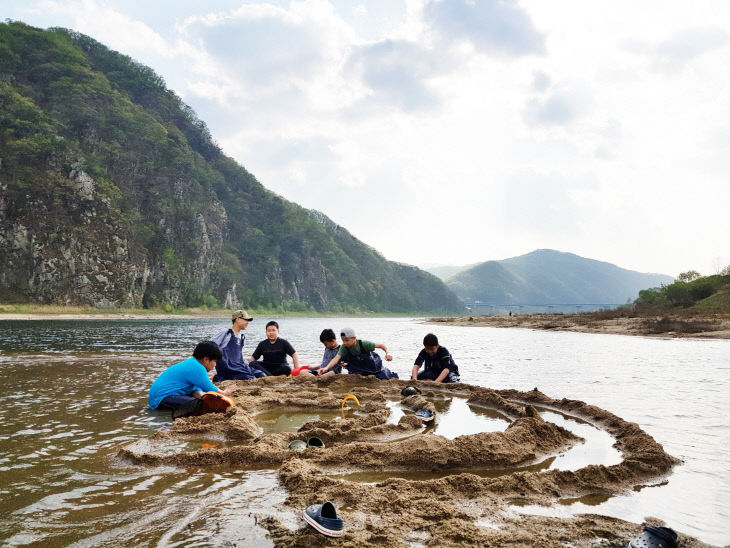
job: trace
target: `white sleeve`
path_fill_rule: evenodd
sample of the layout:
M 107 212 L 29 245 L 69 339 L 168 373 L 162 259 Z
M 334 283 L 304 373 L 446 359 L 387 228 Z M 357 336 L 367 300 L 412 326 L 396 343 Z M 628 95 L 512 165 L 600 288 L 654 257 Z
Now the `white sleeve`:
M 221 331 L 209 339 L 214 342 L 221 348 L 223 348 L 230 338 L 225 336 L 228 335 L 230 330 L 226 329 Z

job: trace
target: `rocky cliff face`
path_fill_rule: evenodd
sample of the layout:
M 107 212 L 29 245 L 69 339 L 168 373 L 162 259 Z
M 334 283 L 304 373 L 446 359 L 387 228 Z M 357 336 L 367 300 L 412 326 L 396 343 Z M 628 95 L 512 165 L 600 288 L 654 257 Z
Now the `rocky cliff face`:
M 157 259 L 145 249 L 136 249 L 130 244 L 125 219 L 110 206 L 110 200 L 97 192 L 94 179 L 84 172 L 73 170 L 66 181 L 68 191 L 61 204 L 44 196 L 34 197 L 29 194 L 18 200 L 1 199 L 0 252 L 3 268 L 0 272 L 0 296 L 10 300 L 30 300 L 41 303 L 80 304 L 98 307 L 142 306 L 146 295 L 155 294 L 159 300 L 176 305 L 184 305 L 182 290 L 187 282 L 206 290 L 211 288 L 211 274 L 219 264 L 224 241 L 226 210 L 218 203 L 186 219 L 158 218 L 157 223 L 170 251 L 165 261 Z M 174 259 L 175 250 L 184 246 L 185 263 Z M 180 201 L 186 201 L 185 186 L 180 186 Z
M 19 23 L 0 24 L 0 280 L 0 301 L 93 305 L 98 307 L 170 305 L 199 307 L 202 303 L 344 311 L 442 311 L 458 309 L 459 301 L 438 279 L 417 269 L 391 263 L 320 213 L 308 211 L 266 190 L 250 173 L 220 152 L 206 128 L 154 72 L 86 37 L 60 29 L 45 32 Z

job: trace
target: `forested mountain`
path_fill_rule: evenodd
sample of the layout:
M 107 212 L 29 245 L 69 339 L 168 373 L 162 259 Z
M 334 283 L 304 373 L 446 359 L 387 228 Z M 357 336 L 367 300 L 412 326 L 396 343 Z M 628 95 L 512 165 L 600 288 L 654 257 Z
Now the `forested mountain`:
M 411 266 L 390 262 L 319 212 L 306 210 L 265 189 L 247 170 L 222 153 L 205 126 L 151 69 L 109 49 L 87 36 L 61 29 L 40 30 L 14 21 L 0 27 L 0 301 L 81 304 L 102 306 L 170 304 L 176 306 L 193 306 L 228 299 L 232 304 L 337 311 L 447 312 L 460 308 L 459 300 L 438 278 Z
M 637 297 L 640 290 L 673 282 L 673 277 L 659 274 L 646 274 L 624 269 L 610 263 L 587 259 L 570 253 L 541 249 L 518 257 L 497 261 L 488 261 L 475 266 L 448 279 L 445 283 L 461 298 L 468 301 L 478 300 L 486 304 L 622 304 Z

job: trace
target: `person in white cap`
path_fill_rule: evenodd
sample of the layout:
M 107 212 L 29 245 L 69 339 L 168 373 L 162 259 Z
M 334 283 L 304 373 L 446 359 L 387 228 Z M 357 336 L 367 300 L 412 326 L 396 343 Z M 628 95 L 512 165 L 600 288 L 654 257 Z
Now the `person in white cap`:
M 382 380 L 387 380 L 393 378 L 398 378 L 398 374 L 391 371 L 383 365 L 380 356 L 373 351 L 377 348 L 384 350 L 386 361 L 392 361 L 392 357 L 384 344 L 357 339 L 354 329 L 347 327 L 340 330 L 342 343 L 337 355 L 324 367 L 319 370 L 319 375 L 324 375 L 338 364 L 341 360 L 347 363 L 346 367 L 349 374 L 373 375 Z

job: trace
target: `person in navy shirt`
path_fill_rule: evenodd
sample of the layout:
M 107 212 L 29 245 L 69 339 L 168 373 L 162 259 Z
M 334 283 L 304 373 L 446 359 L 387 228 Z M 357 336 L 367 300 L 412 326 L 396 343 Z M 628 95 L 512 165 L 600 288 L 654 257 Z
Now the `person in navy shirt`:
M 459 382 L 459 374 L 458 367 L 455 363 L 448 350 L 444 347 L 439 345 L 436 335 L 429 333 L 423 338 L 424 349 L 421 350 L 416 359 L 413 367 L 411 376 L 412 380 L 433 380 L 437 382 Z M 422 365 L 424 365 L 424 370 L 419 372 Z
M 205 392 L 220 390 L 209 379 L 208 372 L 215 368 L 217 360 L 221 358 L 221 350 L 214 341 L 203 341 L 196 346 L 193 352 L 193 356 L 169 367 L 160 374 L 152 384 L 149 391 L 148 405 L 150 409 L 169 410 L 173 412 L 173 418 L 177 418 L 197 414 L 202 406 L 202 397 Z M 233 385 L 220 392 L 226 395 L 232 394 L 236 389 Z

